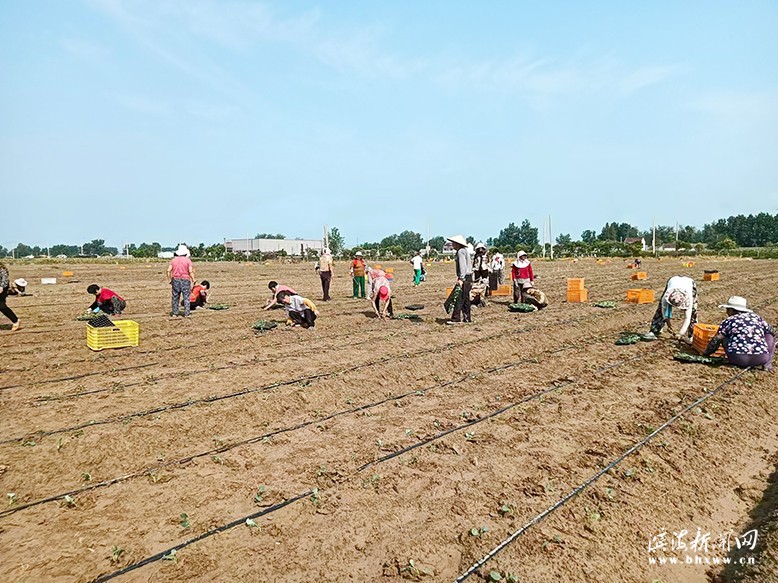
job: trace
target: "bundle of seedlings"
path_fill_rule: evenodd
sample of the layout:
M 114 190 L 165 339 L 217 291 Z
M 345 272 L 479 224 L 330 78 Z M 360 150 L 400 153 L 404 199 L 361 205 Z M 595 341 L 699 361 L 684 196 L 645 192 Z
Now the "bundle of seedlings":
M 726 359 L 722 357 L 703 356 L 703 355 L 680 352 L 674 355 L 672 359 L 685 363 L 704 364 L 718 366 L 726 363 Z
M 414 314 L 399 313 L 394 315 L 393 319 L 409 320 L 415 322 L 421 322 L 424 320 L 421 316 Z
M 524 303 L 512 303 L 508 305 L 508 310 L 511 312 L 517 312 L 526 313 L 530 312 L 537 311 L 537 307 L 530 304 Z
M 224 310 L 229 309 L 230 306 L 227 304 L 220 304 L 216 303 L 218 304 L 209 304 L 206 308 L 213 310 Z
M 251 326 L 256 332 L 261 333 L 272 329 L 278 327 L 278 322 L 274 321 L 262 320 L 258 320 Z
M 626 331 L 621 333 L 619 337 L 615 342 L 616 345 L 629 345 L 638 343 L 641 339 L 641 334 L 628 331 Z
M 615 301 L 609 300 L 605 300 L 601 301 L 595 302 L 592 304 L 594 307 L 603 308 L 615 308 L 617 304 L 616 303 Z

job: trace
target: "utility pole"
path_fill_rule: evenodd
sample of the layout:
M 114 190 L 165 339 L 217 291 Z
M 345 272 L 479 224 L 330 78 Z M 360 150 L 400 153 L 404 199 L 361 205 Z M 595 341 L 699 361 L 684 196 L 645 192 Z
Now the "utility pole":
M 550 259 L 553 260 L 554 258 L 554 249 L 553 251 L 554 242 L 552 230 L 552 218 L 550 214 L 548 217 L 549 231 L 550 253 Z
M 656 222 L 657 221 L 653 220 L 652 227 L 652 253 L 656 258 Z

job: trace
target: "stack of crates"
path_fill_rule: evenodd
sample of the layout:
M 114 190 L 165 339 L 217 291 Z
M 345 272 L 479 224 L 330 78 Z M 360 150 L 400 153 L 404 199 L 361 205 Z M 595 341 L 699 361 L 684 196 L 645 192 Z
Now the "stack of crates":
M 388 267 L 385 271 L 386 275 L 386 279 L 390 282 L 393 282 L 394 278 L 394 268 L 392 267 Z
M 701 354 L 705 351 L 710 340 L 717 334 L 719 326 L 707 324 L 695 324 L 693 330 L 693 337 L 692 346 L 694 350 Z M 719 357 L 725 357 L 725 351 L 721 345 L 712 356 Z
M 567 303 L 582 303 L 588 301 L 588 291 L 585 287 L 585 278 L 571 278 L 567 280 Z
M 628 289 L 626 299 L 628 303 L 645 304 L 654 302 L 654 291 L 651 289 L 641 289 L 635 288 L 633 289 Z
M 138 322 L 127 320 L 113 322 L 113 326 L 107 327 L 95 327 L 88 324 L 86 327 L 87 347 L 95 351 L 99 351 L 108 348 L 120 348 L 125 347 L 138 346 L 139 342 L 139 327 Z
M 641 271 L 639 272 L 633 273 L 631 277 L 632 280 L 643 280 L 647 279 L 647 272 L 643 272 Z

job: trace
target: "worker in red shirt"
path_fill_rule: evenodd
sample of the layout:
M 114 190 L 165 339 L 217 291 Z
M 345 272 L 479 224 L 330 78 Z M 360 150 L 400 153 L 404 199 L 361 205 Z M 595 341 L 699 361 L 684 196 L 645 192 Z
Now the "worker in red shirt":
M 120 315 L 126 307 L 126 301 L 120 296 L 113 291 L 107 288 L 101 288 L 96 284 L 92 284 L 86 289 L 89 294 L 95 295 L 95 302 L 88 309 L 96 312 L 101 309 L 105 314 Z
M 207 295 L 210 288 L 210 284 L 207 280 L 203 280 L 200 284 L 195 285 L 192 290 L 190 296 L 190 309 L 193 310 L 199 307 L 203 307 L 207 301 Z
M 534 283 L 535 278 L 531 263 L 528 259 L 527 253 L 523 251 L 518 252 L 517 260 L 512 263 L 511 270 L 511 278 L 513 281 L 513 299 L 514 303 L 524 302 L 524 290 L 531 287 Z

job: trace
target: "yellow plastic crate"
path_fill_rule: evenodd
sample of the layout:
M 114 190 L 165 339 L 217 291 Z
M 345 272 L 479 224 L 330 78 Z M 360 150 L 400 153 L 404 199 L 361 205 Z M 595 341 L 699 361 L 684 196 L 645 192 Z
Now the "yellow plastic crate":
M 139 342 L 139 325 L 136 321 L 125 320 L 114 322 L 115 326 L 111 327 L 98 328 L 87 325 L 86 330 L 87 346 L 94 351 L 99 351 L 108 348 L 120 348 L 125 347 L 138 346 Z

